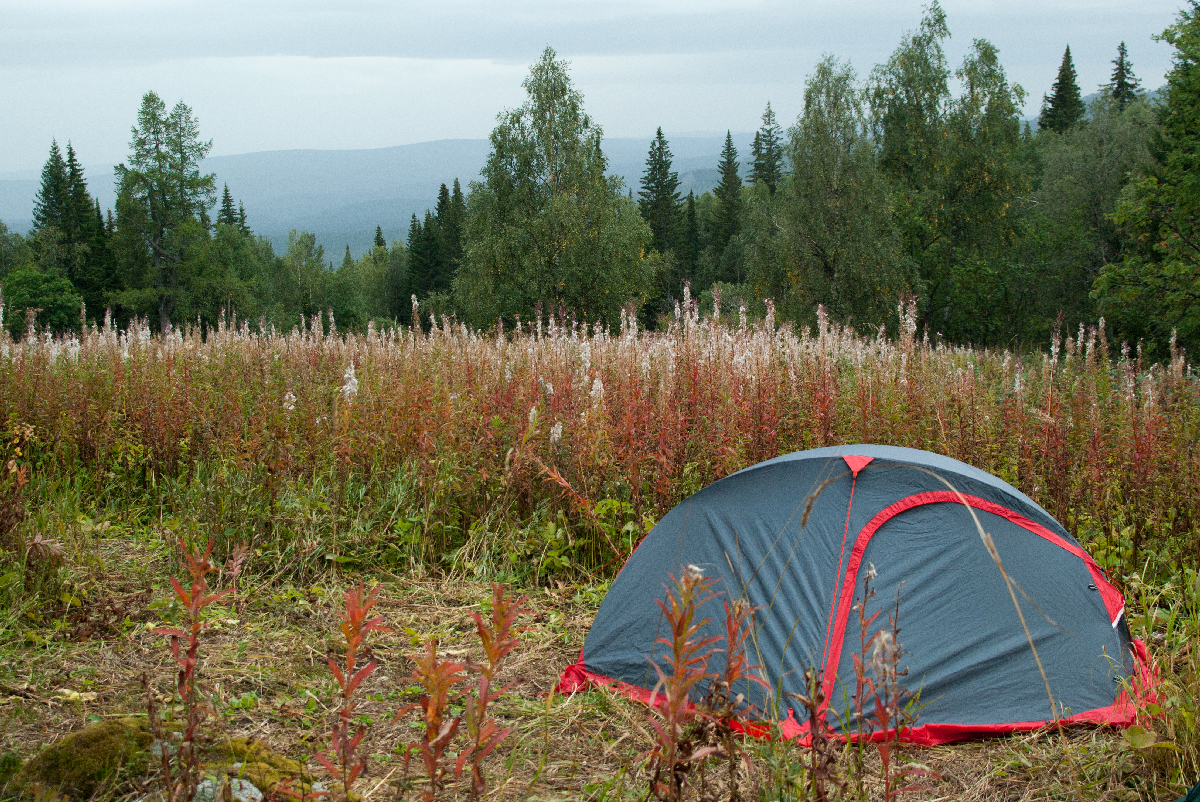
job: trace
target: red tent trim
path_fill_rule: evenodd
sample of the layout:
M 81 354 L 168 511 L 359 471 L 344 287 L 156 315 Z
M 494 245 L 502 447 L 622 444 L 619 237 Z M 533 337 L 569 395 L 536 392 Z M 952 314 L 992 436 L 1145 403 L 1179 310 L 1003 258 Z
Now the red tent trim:
M 965 739 L 1034 731 L 1061 723 L 1065 725 L 1089 724 L 1126 728 L 1135 723 L 1146 704 L 1157 700 L 1154 690 L 1159 674 L 1142 640 L 1133 640 L 1132 645 L 1136 668 L 1129 687 L 1122 689 L 1111 705 L 1079 713 L 1056 722 L 1048 720 L 990 724 L 958 724 L 930 723 L 903 730 L 902 740 L 919 745 L 937 745 Z M 559 693 L 568 694 L 585 691 L 592 686 L 612 688 L 628 698 L 650 705 L 653 691 L 592 672 L 585 667 L 582 649 L 578 660 L 563 671 L 557 689 Z M 790 707 L 787 717 L 776 722 L 779 732 L 785 740 L 797 739 L 801 745 L 807 745 L 809 724 L 796 722 L 793 711 Z M 760 738 L 771 738 L 771 726 L 765 722 L 748 720 L 741 723 L 739 729 L 749 735 Z M 893 731 L 871 733 L 870 740 L 877 741 L 893 735 Z M 655 701 L 659 705 L 665 700 L 660 692 Z
M 852 472 L 853 476 L 856 477 L 860 471 L 875 458 L 872 457 L 857 455 L 844 455 L 843 459 Z

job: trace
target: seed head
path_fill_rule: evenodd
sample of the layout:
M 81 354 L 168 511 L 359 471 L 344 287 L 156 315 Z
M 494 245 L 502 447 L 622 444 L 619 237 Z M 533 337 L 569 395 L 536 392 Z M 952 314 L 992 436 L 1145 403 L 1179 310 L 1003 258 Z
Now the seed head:
M 352 402 L 358 390 L 358 383 L 356 376 L 353 362 L 351 362 L 343 375 L 344 382 L 340 390 L 344 399 L 348 402 Z

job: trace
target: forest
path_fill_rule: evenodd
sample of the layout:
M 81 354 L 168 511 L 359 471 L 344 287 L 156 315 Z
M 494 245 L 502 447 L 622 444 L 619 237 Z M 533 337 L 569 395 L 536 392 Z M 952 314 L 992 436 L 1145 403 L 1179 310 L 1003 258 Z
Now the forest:
M 1085 102 L 1068 46 L 1035 126 L 1021 120 L 1027 91 L 1007 79 L 997 48 L 978 38 L 960 65 L 949 64 L 944 48 L 951 32 L 944 12 L 935 1 L 886 61 L 861 76 L 849 63 L 827 55 L 808 78 L 800 116 L 785 129 L 768 104 L 750 154 L 739 154 L 727 136 L 716 191 L 681 198 L 668 137 L 658 129 L 636 187 L 606 173 L 601 126 L 587 114 L 565 63 L 548 47 L 525 80 L 526 103 L 499 113 L 485 170 L 473 182 L 440 186 L 435 207 L 412 221 L 405 241 L 387 242 L 378 230 L 373 250 L 361 257 L 326 253 L 311 233 L 294 230 L 282 255 L 253 231 L 253 214 L 199 167 L 211 147 L 190 107 L 146 92 L 133 127 L 128 160 L 118 166 L 117 208 L 104 210 L 92 197 L 74 147 L 52 143 L 35 203 L 33 228 L 25 236 L 0 225 L 0 279 L 6 328 L 17 338 L 29 330 L 76 331 L 109 315 L 118 326 L 143 317 L 158 331 L 235 320 L 284 332 L 313 323 L 359 332 L 443 316 L 481 330 L 511 327 L 551 312 L 580 324 L 615 327 L 623 309 L 647 328 L 664 328 L 677 316 L 685 285 L 704 311 L 721 304 L 761 319 L 770 300 L 777 320 L 814 326 L 819 305 L 836 321 L 866 334 L 898 332 L 897 300 L 916 299 L 921 330 L 952 343 L 1025 349 L 1044 346 L 1053 331 L 1104 324 L 1111 342 L 1165 360 L 1171 342 L 1194 353 L 1200 342 L 1200 274 L 1197 270 L 1197 117 L 1200 113 L 1200 7 L 1191 2 L 1160 38 L 1176 50 L 1165 88 L 1147 92 L 1121 44 L 1116 44 L 1110 81 Z

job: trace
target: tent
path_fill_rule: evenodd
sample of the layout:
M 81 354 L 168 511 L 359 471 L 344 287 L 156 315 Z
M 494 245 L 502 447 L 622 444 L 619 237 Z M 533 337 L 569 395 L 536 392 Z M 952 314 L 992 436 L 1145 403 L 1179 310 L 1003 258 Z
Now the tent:
M 746 696 L 749 716 L 778 721 L 784 737 L 804 737 L 810 723 L 788 694 L 804 693 L 804 669 L 822 668 L 826 721 L 835 731 L 854 732 L 845 722 L 856 687 L 853 656 L 862 650 L 861 629 L 854 607 L 868 569 L 873 568 L 875 594 L 867 607 L 884 610 L 873 628 L 878 630 L 898 601 L 905 689 L 918 696 L 919 720 L 902 735 L 912 742 L 932 744 L 981 735 L 1039 728 L 1052 720 L 1128 726 L 1136 713 L 1130 690 L 1149 687 L 1152 675 L 1144 644 L 1130 639 L 1122 595 L 1077 541 L 1038 504 L 999 478 L 950 458 L 908 448 L 857 444 L 803 451 L 768 460 L 717 481 L 677 505 L 649 533 L 618 574 L 598 612 L 578 660 L 561 674 L 559 690 L 570 693 L 593 683 L 607 684 L 632 697 L 649 702 L 658 678 L 650 661 L 662 662 L 665 621 L 656 600 L 687 565 L 699 567 L 723 595 L 704 604 L 696 618 L 709 617 L 703 634 L 718 636 L 724 631 L 724 600 L 741 597 L 756 607 L 748 656 L 765 682 L 734 689 Z M 1007 583 L 979 533 L 976 521 L 990 534 L 1011 585 Z M 1016 597 L 1046 675 L 1044 681 L 1013 601 Z M 717 652 L 708 670 L 720 670 L 725 657 Z

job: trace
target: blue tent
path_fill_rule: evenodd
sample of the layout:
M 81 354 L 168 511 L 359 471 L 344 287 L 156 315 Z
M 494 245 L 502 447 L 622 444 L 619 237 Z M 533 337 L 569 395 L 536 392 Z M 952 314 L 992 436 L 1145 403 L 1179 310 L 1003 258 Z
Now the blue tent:
M 662 663 L 664 622 L 659 604 L 675 576 L 691 564 L 713 579 L 725 599 L 743 598 L 756 608 L 749 656 L 764 681 L 734 690 L 745 695 L 750 716 L 777 720 L 786 736 L 803 736 L 811 724 L 789 709 L 788 694 L 804 693 L 803 672 L 812 667 L 822 671 L 826 703 L 821 713 L 831 728 L 841 731 L 856 685 L 853 658 L 862 648 L 855 606 L 868 568 L 875 570 L 873 608 L 892 610 L 898 597 L 905 688 L 919 695 L 920 721 L 902 736 L 915 742 L 937 743 L 989 733 L 1038 728 L 1053 720 L 1128 725 L 1135 714 L 1127 688 L 1150 681 L 1145 646 L 1130 639 L 1122 596 L 1078 542 L 1038 504 L 997 477 L 950 458 L 908 448 L 856 445 L 802 451 L 769 460 L 721 479 L 681 502 L 648 534 L 616 578 L 593 623 L 578 662 L 564 671 L 559 688 L 570 692 L 591 683 L 610 684 L 632 697 L 648 699 L 658 680 L 651 661 Z M 706 635 L 720 636 L 725 622 L 720 596 L 702 607 Z M 990 535 L 1009 581 L 1001 573 L 980 534 L 976 521 Z M 1045 683 L 1014 604 L 1015 595 L 1046 675 Z M 717 653 L 709 669 L 718 671 L 725 656 Z

